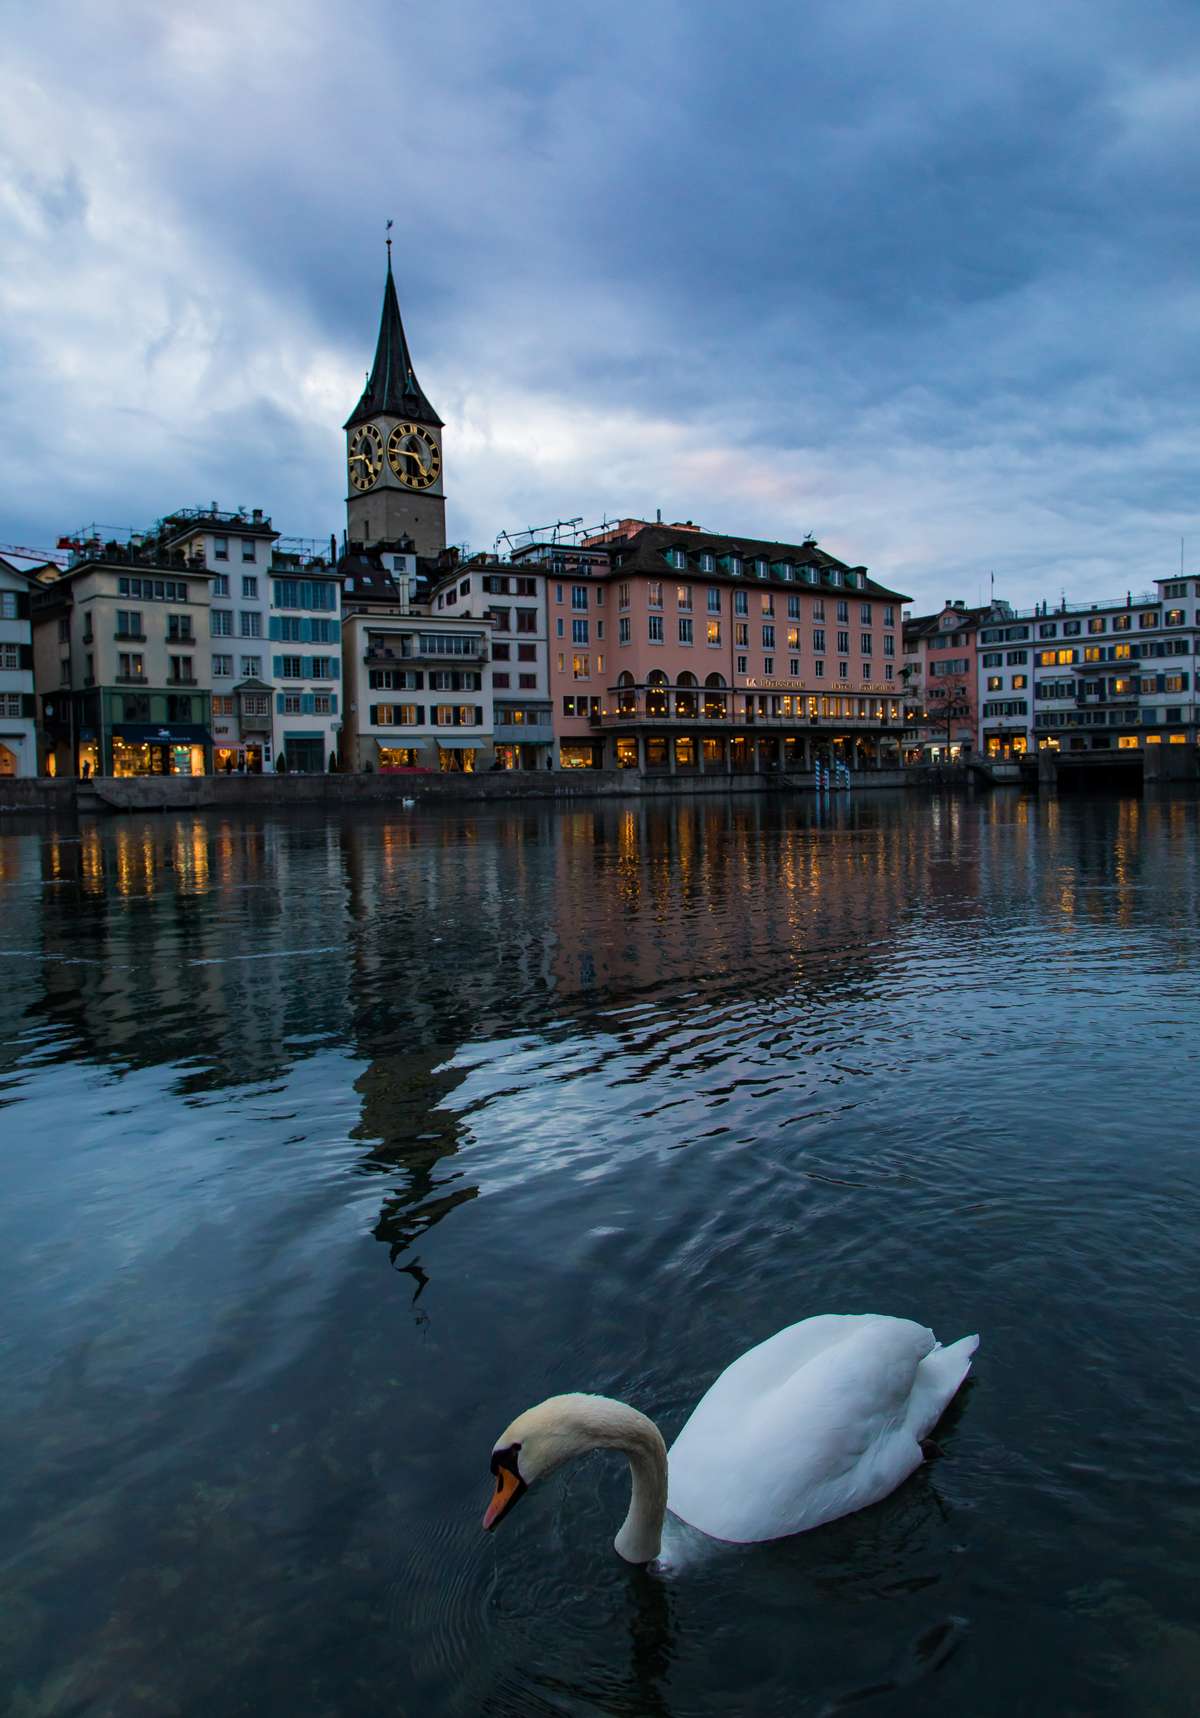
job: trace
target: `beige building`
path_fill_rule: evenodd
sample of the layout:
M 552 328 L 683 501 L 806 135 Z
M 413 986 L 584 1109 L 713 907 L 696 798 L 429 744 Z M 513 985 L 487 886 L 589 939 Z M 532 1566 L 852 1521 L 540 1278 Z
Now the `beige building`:
M 203 774 L 211 769 L 210 692 L 207 657 L 211 577 L 203 565 L 135 537 L 127 544 L 89 539 L 75 546 L 70 567 L 60 573 L 48 568 L 32 599 L 33 655 L 45 773 L 102 775 Z

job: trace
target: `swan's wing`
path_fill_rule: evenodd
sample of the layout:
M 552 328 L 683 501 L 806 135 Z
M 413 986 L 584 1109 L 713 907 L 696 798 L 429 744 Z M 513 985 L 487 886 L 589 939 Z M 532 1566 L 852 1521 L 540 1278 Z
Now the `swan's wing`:
M 702 1399 L 672 1447 L 669 1458 L 669 1507 L 686 1521 L 719 1538 L 748 1542 L 785 1536 L 821 1524 L 885 1496 L 922 1462 L 920 1448 L 907 1421 L 919 1365 L 937 1346 L 931 1331 L 910 1321 L 878 1315 L 827 1315 L 790 1327 L 733 1362 Z
M 971 1359 L 979 1345 L 978 1334 L 962 1338 L 945 1347 L 939 1345 L 919 1363 L 912 1388 L 907 1419 L 908 1428 L 916 1439 L 923 1439 L 932 1431 L 970 1370 Z

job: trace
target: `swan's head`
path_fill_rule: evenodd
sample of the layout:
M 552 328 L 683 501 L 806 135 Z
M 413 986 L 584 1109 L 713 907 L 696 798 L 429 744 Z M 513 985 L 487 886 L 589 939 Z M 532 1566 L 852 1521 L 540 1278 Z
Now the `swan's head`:
M 515 1418 L 494 1444 L 490 1466 L 497 1486 L 482 1522 L 483 1528 L 490 1531 L 508 1514 L 534 1482 L 550 1473 L 565 1462 L 594 1448 L 598 1442 L 587 1406 L 599 1399 L 576 1394 L 551 1397 Z

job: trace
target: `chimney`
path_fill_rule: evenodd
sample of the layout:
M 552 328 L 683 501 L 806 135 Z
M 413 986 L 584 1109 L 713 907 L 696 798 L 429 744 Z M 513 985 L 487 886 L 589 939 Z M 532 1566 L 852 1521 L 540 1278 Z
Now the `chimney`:
M 255 524 L 261 524 L 263 516 L 262 508 L 254 508 L 252 514 L 252 522 Z

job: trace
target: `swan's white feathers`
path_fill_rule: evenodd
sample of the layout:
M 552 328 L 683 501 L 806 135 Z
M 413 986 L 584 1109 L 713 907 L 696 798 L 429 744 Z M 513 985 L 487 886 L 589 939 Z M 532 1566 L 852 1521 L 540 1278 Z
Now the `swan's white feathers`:
M 782 1537 L 811 1528 L 879 1500 L 901 1483 L 923 1461 L 918 1441 L 934 1424 L 964 1377 L 978 1338 L 966 1338 L 943 1351 L 930 1330 L 909 1320 L 872 1314 L 819 1316 L 788 1328 L 744 1354 L 722 1373 L 698 1405 L 669 1452 L 669 1509 L 713 1537 L 744 1543 Z

